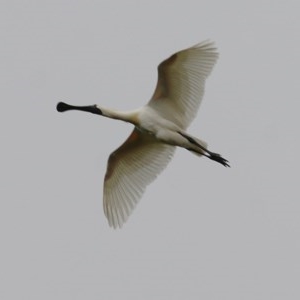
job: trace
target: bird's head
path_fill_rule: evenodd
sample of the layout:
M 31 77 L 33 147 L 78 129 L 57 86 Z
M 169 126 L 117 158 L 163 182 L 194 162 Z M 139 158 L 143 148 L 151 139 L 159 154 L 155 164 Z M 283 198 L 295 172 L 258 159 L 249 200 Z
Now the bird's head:
M 103 115 L 103 114 L 100 108 L 96 105 L 82 106 L 78 106 L 70 105 L 66 103 L 62 102 L 59 102 L 56 107 L 57 111 L 60 112 L 64 112 L 70 110 L 77 110 L 82 111 L 89 112 L 94 114 Z

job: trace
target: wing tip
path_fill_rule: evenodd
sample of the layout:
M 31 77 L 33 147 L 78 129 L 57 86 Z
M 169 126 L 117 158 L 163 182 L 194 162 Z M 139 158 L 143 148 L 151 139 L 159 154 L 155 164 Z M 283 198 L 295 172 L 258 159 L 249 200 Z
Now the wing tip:
M 193 47 L 197 48 L 201 47 L 206 48 L 212 48 L 217 49 L 216 44 L 213 40 L 209 39 L 206 39 L 194 45 Z
M 208 54 L 213 55 L 217 57 L 219 56 L 218 50 L 215 42 L 209 39 L 206 39 L 199 43 L 198 43 L 191 47 L 191 49 L 196 49 L 194 50 L 202 51 Z

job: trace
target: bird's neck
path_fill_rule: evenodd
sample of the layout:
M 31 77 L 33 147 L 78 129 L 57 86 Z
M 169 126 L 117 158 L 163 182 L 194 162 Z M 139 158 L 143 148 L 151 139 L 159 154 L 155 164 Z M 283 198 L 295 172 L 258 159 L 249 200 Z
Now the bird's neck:
M 113 110 L 108 108 L 104 108 L 97 105 L 98 108 L 102 111 L 102 115 L 109 118 L 114 119 L 120 120 L 131 123 L 135 125 L 136 125 L 137 121 L 137 112 L 133 111 L 128 111 L 128 112 Z

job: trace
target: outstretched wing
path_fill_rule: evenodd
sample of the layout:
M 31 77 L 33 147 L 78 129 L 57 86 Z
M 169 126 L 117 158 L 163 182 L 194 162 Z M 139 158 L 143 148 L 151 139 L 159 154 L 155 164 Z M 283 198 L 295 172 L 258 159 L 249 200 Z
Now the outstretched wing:
M 217 60 L 218 56 L 217 50 L 212 42 L 205 41 L 190 48 L 177 52 L 161 63 L 158 67 L 158 82 L 154 93 L 148 105 L 155 109 L 164 117 L 168 119 L 184 129 L 188 127 L 196 115 L 204 93 L 205 80 L 211 72 Z
M 174 153 L 176 147 L 163 144 L 148 135 L 144 134 L 135 128 L 126 141 L 116 150 L 109 157 L 104 183 L 104 197 L 103 201 L 104 211 L 110 226 L 113 226 L 114 228 L 121 227 L 133 210 L 143 194 L 146 188 L 168 164 Z

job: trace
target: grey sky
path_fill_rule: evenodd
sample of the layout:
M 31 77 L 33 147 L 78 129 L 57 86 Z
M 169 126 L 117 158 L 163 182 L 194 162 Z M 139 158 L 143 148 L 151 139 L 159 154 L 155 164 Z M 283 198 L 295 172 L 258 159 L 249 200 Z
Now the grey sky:
M 224 300 L 299 299 L 300 254 L 299 153 L 299 71 L 300 25 L 298 1 L 139 1 L 1 1 L 0 14 L 1 55 L 0 82 L 1 109 L 0 114 L 1 142 L 0 237 L 0 299 L 159 299 L 220 299 Z M 55 104 L 61 100 L 80 105 L 97 103 L 111 108 L 128 109 L 139 107 L 149 100 L 156 83 L 158 63 L 174 52 L 192 45 L 207 38 L 215 40 L 221 56 L 207 83 L 205 96 L 197 118 L 189 129 L 190 133 L 208 142 L 211 150 L 221 153 L 231 164 L 231 170 L 179 149 L 169 167 L 149 188 L 123 229 L 115 231 L 109 227 L 102 211 L 102 183 L 108 155 L 121 144 L 132 129 L 130 125 L 78 112 L 62 114 L 55 112 Z

